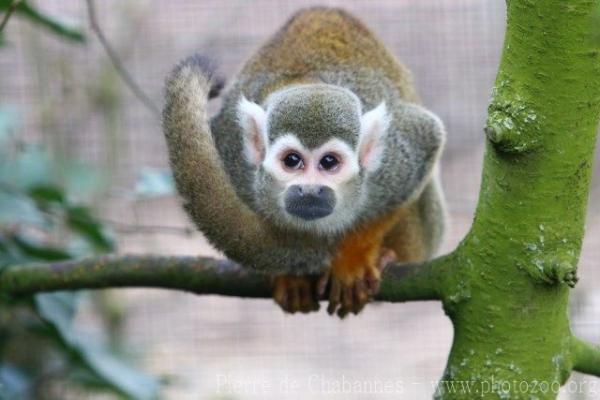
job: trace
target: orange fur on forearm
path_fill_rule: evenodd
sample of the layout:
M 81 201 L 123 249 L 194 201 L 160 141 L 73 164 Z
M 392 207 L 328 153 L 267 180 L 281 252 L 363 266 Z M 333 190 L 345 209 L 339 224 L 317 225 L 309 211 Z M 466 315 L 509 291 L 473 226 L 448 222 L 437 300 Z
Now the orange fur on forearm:
M 401 207 L 379 218 L 365 223 L 345 236 L 338 248 L 332 261 L 332 271 L 335 276 L 346 283 L 350 283 L 355 279 L 363 276 L 366 269 L 378 271 L 377 267 L 383 247 L 394 251 L 399 261 L 407 262 L 421 260 L 424 256 L 424 248 L 420 223 L 413 205 Z

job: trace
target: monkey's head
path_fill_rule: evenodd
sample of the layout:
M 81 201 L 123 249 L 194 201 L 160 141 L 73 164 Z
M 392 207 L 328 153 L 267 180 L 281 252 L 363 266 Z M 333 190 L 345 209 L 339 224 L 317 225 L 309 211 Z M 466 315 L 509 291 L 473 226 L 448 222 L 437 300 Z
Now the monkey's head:
M 360 99 L 350 91 L 337 86 L 322 84 L 306 84 L 280 90 L 270 95 L 262 106 L 249 101 L 242 96 L 238 105 L 239 120 L 243 133 L 245 157 L 255 170 L 255 208 L 272 221 L 292 228 L 320 233 L 332 233 L 342 230 L 355 220 L 365 199 L 363 182 L 367 174 L 375 171 L 379 168 L 384 146 L 384 139 L 389 123 L 389 117 L 384 103 L 366 113 L 362 112 Z

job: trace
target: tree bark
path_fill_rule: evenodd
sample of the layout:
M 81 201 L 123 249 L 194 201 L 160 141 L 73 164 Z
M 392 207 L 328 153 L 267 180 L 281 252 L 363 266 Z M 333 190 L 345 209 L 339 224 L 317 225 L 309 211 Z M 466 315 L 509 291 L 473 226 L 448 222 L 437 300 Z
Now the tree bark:
M 600 62 L 598 43 L 593 42 L 593 24 L 600 3 L 593 0 L 509 0 L 507 4 L 507 27 L 503 54 L 490 106 L 486 131 L 488 139 L 484 161 L 482 182 L 476 216 L 470 232 L 455 252 L 456 269 L 442 296 L 445 309 L 454 324 L 455 336 L 444 377 L 438 388 L 437 397 L 445 399 L 500 398 L 521 399 L 555 399 L 559 386 L 565 382 L 574 368 L 589 373 L 598 373 L 598 356 L 585 358 L 579 342 L 571 336 L 568 317 L 569 288 L 576 283 L 576 270 L 582 243 L 592 163 L 600 110 Z M 451 387 L 451 383 L 469 382 L 472 388 L 462 392 Z
M 0 293 L 7 297 L 16 298 L 42 292 L 69 290 L 114 288 L 119 287 L 151 287 L 186 291 L 198 294 L 209 294 L 253 298 L 272 298 L 272 289 L 269 277 L 242 267 L 230 261 L 199 257 L 163 257 L 146 255 L 132 256 L 111 255 L 69 261 L 9 266 L 0 272 Z M 442 262 L 436 261 L 410 265 L 395 264 L 387 266 L 383 276 L 384 282 L 377 299 L 394 302 L 413 300 L 439 300 L 440 280 L 433 275 L 443 276 L 440 272 Z

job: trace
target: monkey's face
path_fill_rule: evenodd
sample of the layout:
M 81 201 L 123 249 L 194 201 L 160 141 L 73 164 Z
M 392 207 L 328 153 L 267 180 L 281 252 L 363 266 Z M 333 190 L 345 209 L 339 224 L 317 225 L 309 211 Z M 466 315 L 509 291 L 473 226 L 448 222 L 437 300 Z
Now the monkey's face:
M 245 153 L 250 165 L 257 167 L 254 184 L 256 209 L 277 224 L 314 233 L 332 234 L 348 228 L 358 217 L 368 195 L 364 193 L 364 175 L 379 168 L 383 145 L 383 137 L 388 127 L 388 117 L 384 104 L 362 115 L 360 101 L 353 93 L 345 89 L 328 85 L 301 85 L 274 95 L 267 102 L 267 109 L 242 97 L 238 109 L 243 135 Z
M 270 147 L 256 174 L 255 188 L 257 207 L 264 211 L 276 221 L 298 229 L 326 233 L 338 231 L 350 224 L 356 216 L 361 185 L 360 167 L 356 151 L 341 139 L 333 138 L 317 148 L 310 149 L 306 147 L 292 133 L 277 139 Z

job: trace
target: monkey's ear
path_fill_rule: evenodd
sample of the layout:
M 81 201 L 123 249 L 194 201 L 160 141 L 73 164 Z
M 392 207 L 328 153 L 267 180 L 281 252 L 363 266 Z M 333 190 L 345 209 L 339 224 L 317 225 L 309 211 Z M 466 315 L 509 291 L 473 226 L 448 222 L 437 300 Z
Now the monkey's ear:
M 358 154 L 360 164 L 368 171 L 373 172 L 380 166 L 384 148 L 385 136 L 390 123 L 390 118 L 384 101 L 374 109 L 363 114 L 361 118 L 361 127 L 358 145 Z
M 243 136 L 244 150 L 247 160 L 254 165 L 259 165 L 264 159 L 266 153 L 267 139 L 267 115 L 265 110 L 258 104 L 248 100 L 242 95 L 238 103 L 238 117 L 239 123 L 242 129 Z

